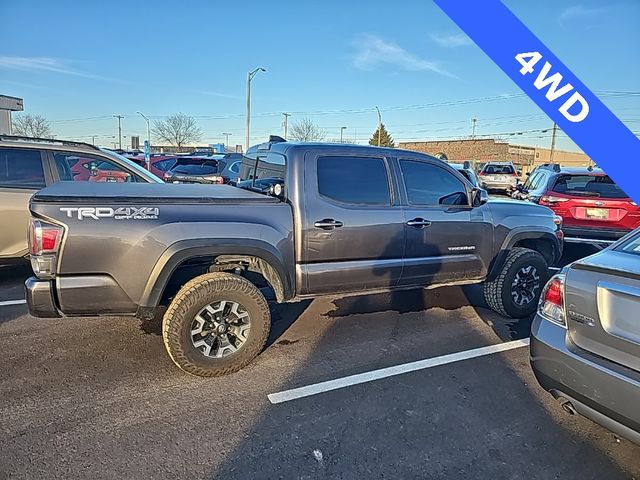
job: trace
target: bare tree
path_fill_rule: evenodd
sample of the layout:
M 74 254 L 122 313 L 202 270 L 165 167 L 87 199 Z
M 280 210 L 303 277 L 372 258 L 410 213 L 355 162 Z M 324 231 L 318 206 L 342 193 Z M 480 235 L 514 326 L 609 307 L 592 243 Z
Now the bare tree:
M 300 120 L 293 124 L 289 131 L 289 137 L 294 140 L 301 141 L 320 141 L 324 140 L 326 136 L 326 132 L 320 128 L 311 120 L 305 117 L 304 119 Z
M 159 139 L 168 142 L 179 149 L 183 146 L 197 141 L 201 138 L 202 132 L 198 127 L 194 118 L 183 113 L 179 113 L 168 116 L 165 120 L 154 121 L 154 125 L 152 130 L 154 135 Z
M 40 115 L 26 114 L 20 114 L 12 118 L 12 129 L 13 135 L 42 138 L 50 138 L 52 134 L 51 128 L 48 120 L 44 117 Z

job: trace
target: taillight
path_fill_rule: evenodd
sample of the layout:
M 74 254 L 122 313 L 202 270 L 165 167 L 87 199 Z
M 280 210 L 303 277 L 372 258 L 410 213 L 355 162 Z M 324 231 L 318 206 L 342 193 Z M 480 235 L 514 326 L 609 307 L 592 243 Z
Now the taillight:
M 218 184 L 224 184 L 224 178 L 216 175 L 217 176 L 211 176 L 205 177 L 207 180 L 213 183 Z
M 545 286 L 542 292 L 538 308 L 538 313 L 544 318 L 550 321 L 566 328 L 565 312 L 564 305 L 564 286 L 565 274 L 555 274 L 548 282 Z
M 55 276 L 57 263 L 57 254 L 63 237 L 64 229 L 60 226 L 39 220 L 31 219 L 29 227 L 29 249 L 32 268 L 35 274 L 40 278 L 52 278 Z

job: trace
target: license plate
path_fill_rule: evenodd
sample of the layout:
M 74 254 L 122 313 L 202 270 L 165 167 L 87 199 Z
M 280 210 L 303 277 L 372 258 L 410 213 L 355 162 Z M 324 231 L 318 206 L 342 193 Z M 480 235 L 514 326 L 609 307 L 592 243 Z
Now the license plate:
M 597 219 L 608 219 L 609 213 L 608 209 L 596 208 L 586 208 L 585 215 L 586 218 Z

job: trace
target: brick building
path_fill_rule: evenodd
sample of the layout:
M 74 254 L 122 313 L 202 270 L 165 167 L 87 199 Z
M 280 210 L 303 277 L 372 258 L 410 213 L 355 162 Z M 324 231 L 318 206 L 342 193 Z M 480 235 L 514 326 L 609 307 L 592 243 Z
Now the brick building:
M 544 163 L 550 163 L 550 149 L 519 145 L 515 145 L 490 139 L 469 139 L 467 140 L 409 142 L 401 142 L 398 147 L 404 149 L 417 151 L 434 155 L 445 153 L 449 161 L 456 162 L 471 160 L 481 164 L 490 161 L 510 161 L 517 165 L 525 172 L 532 170 L 535 166 Z M 592 164 L 591 160 L 585 153 L 555 150 L 554 155 L 554 162 L 569 166 L 588 166 Z

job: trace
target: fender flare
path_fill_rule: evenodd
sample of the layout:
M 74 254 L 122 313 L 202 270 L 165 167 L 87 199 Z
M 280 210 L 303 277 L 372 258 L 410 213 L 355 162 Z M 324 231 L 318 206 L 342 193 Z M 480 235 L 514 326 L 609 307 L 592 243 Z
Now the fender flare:
M 156 263 L 151 273 L 141 297 L 139 304 L 141 308 L 153 308 L 158 306 L 163 292 L 171 276 L 179 265 L 188 259 L 205 256 L 234 255 L 244 255 L 258 258 L 267 263 L 276 273 L 282 287 L 283 301 L 294 297 L 293 283 L 276 248 L 264 241 L 249 239 L 223 238 L 214 239 L 192 239 L 179 241 L 171 245 L 165 250 Z
M 542 239 L 549 242 L 553 247 L 554 263 L 558 261 L 562 254 L 562 242 L 551 229 L 545 229 L 531 230 L 531 227 L 517 227 L 510 231 L 501 245 L 500 249 L 494 257 L 489 268 L 489 273 L 487 277 L 488 281 L 494 280 L 499 274 L 506 260 L 508 253 L 518 241 L 529 239 Z

